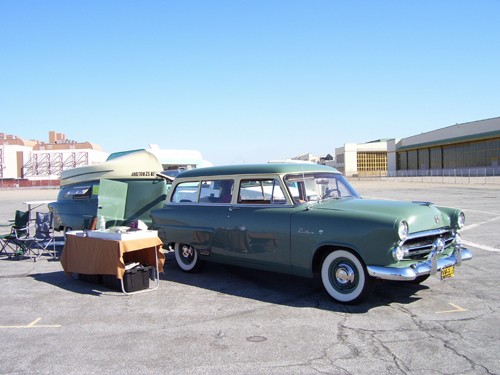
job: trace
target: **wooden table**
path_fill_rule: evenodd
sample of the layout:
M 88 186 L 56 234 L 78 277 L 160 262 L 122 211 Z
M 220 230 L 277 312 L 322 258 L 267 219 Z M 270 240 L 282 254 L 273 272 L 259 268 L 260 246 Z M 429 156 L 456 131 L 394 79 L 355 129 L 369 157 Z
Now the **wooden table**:
M 127 293 L 124 288 L 123 283 L 123 279 L 125 272 L 125 264 L 133 262 L 156 266 L 156 287 L 139 291 L 139 292 L 150 291 L 158 288 L 159 284 L 159 272 L 163 271 L 165 257 L 162 251 L 162 242 L 158 237 L 131 239 L 123 241 L 87 237 L 82 235 L 67 234 L 65 243 L 61 258 L 61 263 L 64 270 L 67 274 L 112 275 L 121 280 L 122 287 L 122 291 L 127 294 L 137 293 L 137 292 Z

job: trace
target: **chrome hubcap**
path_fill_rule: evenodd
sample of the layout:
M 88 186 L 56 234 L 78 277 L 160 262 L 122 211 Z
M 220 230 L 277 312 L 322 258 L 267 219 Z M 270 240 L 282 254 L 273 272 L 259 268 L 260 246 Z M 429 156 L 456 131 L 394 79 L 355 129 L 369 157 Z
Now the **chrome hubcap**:
M 191 247 L 189 246 L 184 245 L 182 248 L 182 256 L 186 258 L 193 256 L 193 251 Z
M 354 283 L 355 279 L 355 274 L 353 268 L 349 265 L 345 263 L 342 263 L 338 265 L 338 266 L 335 273 L 336 280 L 338 284 L 343 286 Z

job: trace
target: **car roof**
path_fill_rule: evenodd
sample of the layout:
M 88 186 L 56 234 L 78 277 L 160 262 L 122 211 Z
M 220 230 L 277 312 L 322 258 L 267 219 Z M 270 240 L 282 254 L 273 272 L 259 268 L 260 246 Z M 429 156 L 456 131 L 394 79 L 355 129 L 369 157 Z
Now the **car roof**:
M 233 175 L 245 175 L 276 174 L 318 172 L 341 173 L 334 168 L 327 166 L 317 164 L 305 163 L 270 163 L 266 164 L 256 164 L 234 165 L 208 167 L 189 170 L 181 173 L 175 178 L 186 178 L 210 176 Z

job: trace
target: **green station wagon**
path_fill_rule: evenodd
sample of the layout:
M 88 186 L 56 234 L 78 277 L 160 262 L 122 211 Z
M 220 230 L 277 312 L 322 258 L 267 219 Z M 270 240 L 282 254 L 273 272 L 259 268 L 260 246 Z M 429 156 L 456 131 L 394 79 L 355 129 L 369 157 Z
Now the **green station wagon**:
M 152 222 L 161 239 L 173 249 L 177 263 L 184 272 L 198 272 L 205 260 L 264 270 L 287 273 L 305 277 L 320 275 L 324 288 L 334 300 L 344 303 L 359 303 L 369 295 L 377 279 L 396 280 L 419 283 L 436 274 L 443 278 L 455 276 L 455 267 L 472 258 L 472 253 L 461 245 L 460 229 L 464 226 L 464 213 L 457 209 L 436 206 L 428 202 L 410 202 L 362 199 L 344 177 L 334 168 L 313 164 L 271 163 L 258 165 L 225 166 L 195 169 L 184 172 L 177 176 L 169 192 L 164 207 L 151 211 Z

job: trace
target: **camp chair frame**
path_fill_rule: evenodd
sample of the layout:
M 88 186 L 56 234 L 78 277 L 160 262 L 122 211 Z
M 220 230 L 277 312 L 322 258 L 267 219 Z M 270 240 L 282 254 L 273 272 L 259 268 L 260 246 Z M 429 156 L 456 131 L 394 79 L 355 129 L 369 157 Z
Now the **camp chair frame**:
M 53 258 L 57 258 L 56 247 L 56 243 L 54 233 L 53 216 L 53 212 L 36 212 L 35 221 L 35 232 L 33 237 L 28 237 L 21 240 L 24 244 L 25 251 L 25 255 L 28 255 L 32 260 L 36 261 L 45 253 L 46 253 Z
M 15 217 L 10 229 L 10 233 L 6 234 L 0 236 L 0 254 L 4 254 L 10 257 L 23 255 L 26 252 L 25 241 L 29 237 L 30 231 L 30 212 L 26 211 L 16 210 Z

